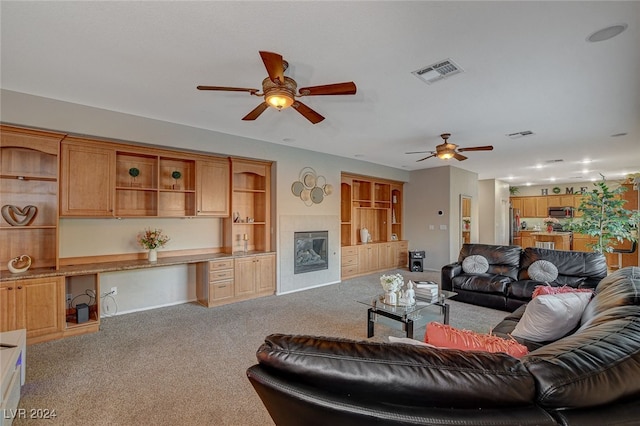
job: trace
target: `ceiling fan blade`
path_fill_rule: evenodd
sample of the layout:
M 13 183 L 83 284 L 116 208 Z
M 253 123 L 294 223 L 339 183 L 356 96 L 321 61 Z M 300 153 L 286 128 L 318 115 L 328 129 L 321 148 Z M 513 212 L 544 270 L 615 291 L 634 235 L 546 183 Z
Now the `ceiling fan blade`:
M 454 158 L 459 161 L 463 161 L 467 159 L 469 157 L 467 157 L 456 152 L 456 153 L 453 154 L 453 158 Z
M 200 85 L 196 87 L 199 90 L 223 91 L 225 91 L 249 92 L 251 94 L 255 94 L 260 91 L 258 90 L 260 89 L 246 88 L 231 87 L 213 86 L 206 86 Z
M 330 95 L 351 95 L 356 94 L 357 89 L 354 82 L 345 82 L 333 84 L 300 88 L 299 92 L 301 96 Z
M 262 59 L 269 76 L 272 82 L 281 84 L 284 83 L 284 68 L 283 57 L 279 54 L 271 52 L 259 51 L 259 53 Z
M 413 152 L 405 152 L 405 154 L 410 154 L 427 153 L 436 153 L 433 151 L 415 151 Z
M 249 120 L 254 120 L 260 116 L 268 107 L 269 106 L 266 102 L 262 102 L 248 114 L 244 117 L 241 119 L 246 121 Z
M 292 106 L 295 109 L 302 115 L 310 121 L 311 123 L 316 124 L 326 119 L 321 115 L 304 104 L 298 101 L 295 101 Z
M 493 150 L 493 146 L 476 146 L 478 147 L 459 148 L 458 150 L 459 152 L 470 151 L 489 151 Z
M 434 153 L 424 158 L 418 160 L 415 162 L 419 162 L 425 160 L 429 158 L 435 157 L 437 155 Z

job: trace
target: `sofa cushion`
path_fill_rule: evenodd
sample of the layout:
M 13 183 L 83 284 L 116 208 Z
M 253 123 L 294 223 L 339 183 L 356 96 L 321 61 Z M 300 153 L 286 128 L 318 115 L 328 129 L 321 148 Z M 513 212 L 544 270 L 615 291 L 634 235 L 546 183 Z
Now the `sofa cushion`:
M 500 352 L 506 353 L 517 358 L 519 358 L 527 354 L 528 350 L 526 346 L 522 345 L 513 339 L 506 339 L 493 335 L 477 333 L 469 330 L 457 329 L 448 325 L 435 322 L 427 323 L 425 338 L 425 342 L 437 347 L 473 351 Z
M 587 307 L 582 315 L 581 322 L 582 326 L 586 325 L 596 317 L 616 307 L 631 305 L 640 305 L 640 268 L 636 267 L 628 267 L 616 271 L 609 275 L 600 282 L 596 289 L 596 296 Z
M 532 247 L 528 247 L 523 251 L 518 276 L 518 280 L 534 279 L 529 275 L 528 269 L 533 263 L 539 260 L 546 260 L 554 264 L 558 270 L 558 276 L 552 283 L 552 285 L 567 285 L 577 288 L 594 288 L 607 274 L 606 257 L 601 253 L 552 250 Z
M 549 285 L 539 285 L 535 287 L 535 288 L 531 296 L 532 299 L 538 296 L 543 295 L 555 294 L 568 293 L 583 292 L 593 294 L 593 289 L 585 289 L 575 288 L 568 286 L 562 286 L 558 287 Z
M 562 293 L 555 295 L 551 294 L 538 296 L 528 303 L 521 319 L 513 331 L 514 336 L 538 342 L 554 341 L 566 335 L 578 326 L 583 312 L 592 297 L 590 293 Z
M 513 281 L 510 277 L 500 275 L 486 274 L 466 274 L 464 273 L 453 278 L 452 282 L 454 291 L 458 289 L 469 291 L 484 293 L 491 293 L 506 294 L 510 283 Z
M 507 276 L 514 280 L 517 278 L 522 248 L 519 246 L 507 246 L 480 244 L 464 244 L 460 251 L 458 258 L 458 263 L 462 264 L 466 257 L 474 255 L 480 255 L 486 258 L 489 264 L 487 273 L 491 274 Z
M 462 267 L 464 272 L 469 274 L 474 273 L 486 273 L 489 268 L 489 264 L 487 260 L 484 256 L 478 255 L 473 255 L 465 258 L 462 263 Z
M 537 260 L 529 266 L 527 271 L 529 276 L 534 280 L 546 282 L 552 282 L 557 279 L 558 275 L 558 270 L 556 266 L 552 263 L 546 260 Z

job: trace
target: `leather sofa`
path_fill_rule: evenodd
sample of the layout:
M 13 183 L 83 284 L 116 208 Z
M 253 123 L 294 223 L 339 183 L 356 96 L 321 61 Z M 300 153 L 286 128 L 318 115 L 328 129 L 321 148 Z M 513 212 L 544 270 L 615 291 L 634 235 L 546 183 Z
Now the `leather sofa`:
M 453 300 L 501 310 L 514 311 L 531 300 L 532 294 L 536 286 L 546 283 L 529 278 L 528 268 L 537 260 L 548 260 L 558 268 L 558 276 L 554 281 L 547 283 L 553 286 L 570 286 L 576 288 L 594 288 L 607 274 L 606 258 L 603 254 L 590 252 L 561 251 L 530 247 L 523 250 L 520 246 L 508 246 L 477 244 L 464 244 L 460 251 L 457 262 L 444 266 L 441 270 L 441 289 L 458 293 Z M 473 255 L 485 256 L 489 264 L 487 273 L 465 273 L 462 266 L 464 259 Z
M 565 425 L 637 425 L 640 412 L 640 268 L 627 267 L 608 276 L 596 287 L 596 294 L 583 313 L 580 327 L 574 333 L 541 347 L 518 359 L 503 353 L 491 353 L 393 343 L 378 343 L 322 337 L 286 335 L 269 335 L 257 353 L 258 363 L 247 370 L 248 377 L 276 424 L 280 426 L 307 425 Z

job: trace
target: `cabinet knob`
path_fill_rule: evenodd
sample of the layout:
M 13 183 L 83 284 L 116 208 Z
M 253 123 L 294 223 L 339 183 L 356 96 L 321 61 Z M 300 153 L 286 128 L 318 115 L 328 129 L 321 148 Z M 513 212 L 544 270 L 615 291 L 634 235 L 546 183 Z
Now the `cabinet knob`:
M 23 288 L 22 286 L 19 286 L 17 287 L 19 290 Z
M 13 287 L 8 287 L 8 290 L 13 290 Z

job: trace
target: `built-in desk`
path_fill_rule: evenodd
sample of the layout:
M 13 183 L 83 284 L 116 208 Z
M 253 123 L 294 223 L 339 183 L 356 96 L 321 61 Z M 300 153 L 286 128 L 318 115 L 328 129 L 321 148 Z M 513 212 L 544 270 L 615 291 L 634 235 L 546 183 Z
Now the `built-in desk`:
M 148 269 L 178 265 L 195 264 L 197 273 L 197 291 L 200 295 L 203 285 L 215 284 L 220 285 L 216 280 L 201 275 L 199 271 L 210 271 L 213 265 L 223 261 L 228 269 L 235 269 L 235 273 L 227 274 L 225 281 L 227 294 L 223 301 L 213 296 L 217 304 L 228 303 L 273 294 L 275 290 L 275 252 L 249 251 L 248 252 L 195 254 L 160 257 L 156 262 L 140 259 L 85 263 L 63 266 L 58 269 L 45 268 L 31 269 L 22 273 L 14 274 L 3 272 L 0 277 L 0 306 L 7 309 L 7 322 L 2 324 L 0 330 L 7 331 L 23 328 L 27 328 L 27 343 L 29 344 L 99 331 L 101 312 L 101 299 L 107 295 L 100 288 L 100 273 Z M 89 318 L 78 316 L 75 307 L 78 304 L 69 302 L 80 296 L 89 297 Z
M 536 242 L 545 243 L 553 243 L 554 246 L 553 249 L 558 250 L 563 250 L 567 251 L 571 250 L 571 232 L 534 232 L 530 234 L 534 240 L 534 246 Z

